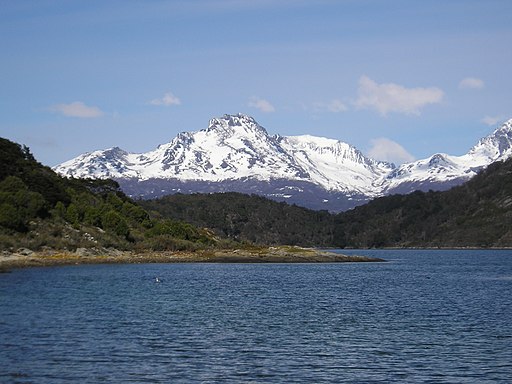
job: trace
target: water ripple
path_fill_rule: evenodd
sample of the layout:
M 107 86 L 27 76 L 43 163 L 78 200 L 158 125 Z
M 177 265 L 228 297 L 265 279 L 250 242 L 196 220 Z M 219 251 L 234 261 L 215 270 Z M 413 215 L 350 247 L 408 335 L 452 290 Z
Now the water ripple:
M 87 266 L 20 270 L 0 276 L 0 382 L 33 383 L 100 382 L 247 383 L 285 382 L 290 383 L 383 383 L 394 382 L 415 383 L 507 383 L 512 375 L 512 287 L 504 277 L 512 275 L 512 254 L 503 252 L 469 253 L 449 251 L 383 251 L 382 258 L 394 252 L 396 262 L 385 264 L 238 265 L 234 264 Z M 155 285 L 155 275 L 163 281 Z

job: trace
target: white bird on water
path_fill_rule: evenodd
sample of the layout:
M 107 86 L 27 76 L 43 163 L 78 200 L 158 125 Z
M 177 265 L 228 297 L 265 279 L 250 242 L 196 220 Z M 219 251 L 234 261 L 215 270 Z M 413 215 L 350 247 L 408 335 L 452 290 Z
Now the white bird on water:
M 157 278 L 156 276 L 155 281 L 156 283 L 160 283 L 161 281 L 158 276 Z

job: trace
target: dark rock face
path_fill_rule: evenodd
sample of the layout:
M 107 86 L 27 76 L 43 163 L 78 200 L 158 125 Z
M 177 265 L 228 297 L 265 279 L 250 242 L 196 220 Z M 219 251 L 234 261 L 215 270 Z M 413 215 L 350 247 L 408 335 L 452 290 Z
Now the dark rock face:
M 334 191 L 328 191 L 312 183 L 304 182 L 296 182 L 283 179 L 268 181 L 263 181 L 249 178 L 241 179 L 218 182 L 170 180 L 152 179 L 141 181 L 137 179 L 117 179 L 124 192 L 135 199 L 150 199 L 178 193 L 186 194 L 199 193 L 236 192 L 261 195 L 276 201 L 284 201 L 290 204 L 294 204 L 316 210 L 327 210 L 333 212 L 344 211 L 365 203 L 370 199 L 363 195 L 354 195 L 348 196 L 342 192 Z

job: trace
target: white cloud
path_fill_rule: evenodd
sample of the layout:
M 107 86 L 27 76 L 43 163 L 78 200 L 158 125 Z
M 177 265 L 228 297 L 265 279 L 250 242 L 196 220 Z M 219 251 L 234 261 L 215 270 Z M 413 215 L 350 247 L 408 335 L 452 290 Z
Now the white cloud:
M 371 140 L 371 147 L 368 152 L 368 155 L 372 158 L 383 161 L 391 162 L 396 164 L 400 164 L 410 162 L 415 160 L 414 156 L 412 155 L 404 148 L 399 144 L 389 139 L 385 138 L 379 138 Z
M 159 106 L 164 106 L 181 105 L 181 100 L 170 92 L 166 92 L 162 98 L 156 99 L 149 101 L 149 104 Z
M 489 116 L 486 116 L 480 121 L 487 125 L 491 126 L 495 126 L 502 122 L 504 120 L 502 116 L 497 116 L 493 117 Z
M 358 98 L 355 103 L 356 107 L 373 109 L 377 110 L 380 114 L 385 115 L 389 112 L 394 112 L 419 115 L 421 108 L 427 105 L 441 102 L 444 94 L 442 90 L 436 87 L 422 88 L 406 88 L 400 85 L 392 83 L 387 83 L 379 84 L 366 76 L 362 76 L 359 81 Z
M 337 99 L 334 99 L 330 101 L 326 103 L 327 102 L 313 102 L 312 107 L 313 111 L 318 112 L 322 112 L 326 111 L 336 113 L 343 112 L 348 110 L 348 108 L 341 100 Z M 306 106 L 305 109 L 307 109 Z
M 339 112 L 343 112 L 348 110 L 347 106 L 340 100 L 338 99 L 332 99 L 327 105 L 327 109 L 331 112 L 335 112 L 335 113 Z
M 468 77 L 463 79 L 459 82 L 459 88 L 462 89 L 481 89 L 483 88 L 485 84 L 483 80 L 476 78 L 472 77 Z
M 102 116 L 104 114 L 98 107 L 90 106 L 85 105 L 83 102 L 74 102 L 69 104 L 59 104 L 49 107 L 48 109 L 53 112 L 59 113 L 65 116 L 83 118 L 93 118 Z
M 262 99 L 258 97 L 252 97 L 248 104 L 249 107 L 253 107 L 258 109 L 262 112 L 267 113 L 274 112 L 275 110 L 274 106 L 268 101 L 264 99 Z

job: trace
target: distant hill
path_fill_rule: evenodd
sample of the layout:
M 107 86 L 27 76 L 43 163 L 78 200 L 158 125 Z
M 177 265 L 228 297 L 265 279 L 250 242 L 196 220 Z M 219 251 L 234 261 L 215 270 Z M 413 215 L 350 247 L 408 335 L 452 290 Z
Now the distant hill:
M 408 195 L 394 195 L 376 199 L 365 205 L 340 214 L 331 214 L 325 211 L 313 211 L 300 207 L 272 201 L 259 196 L 234 193 L 178 195 L 170 195 L 160 199 L 139 202 L 142 206 L 162 217 L 171 217 L 188 221 L 198 226 L 210 228 L 220 234 L 238 240 L 244 240 L 269 244 L 287 244 L 308 246 L 365 248 L 376 247 L 512 247 L 512 160 L 494 163 L 465 184 L 442 192 L 414 192 Z
M 218 235 L 238 241 L 247 241 L 262 244 L 280 244 L 310 246 L 342 246 L 336 240 L 340 235 L 335 233 L 335 216 L 325 211 L 316 211 L 283 202 L 278 202 L 256 195 L 249 195 L 233 192 L 225 193 L 201 194 L 175 194 L 152 200 L 142 200 L 138 203 L 147 210 L 154 213 L 163 218 L 173 218 L 189 222 L 199 227 L 205 227 L 215 231 Z

